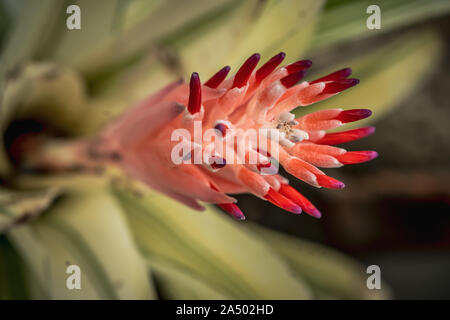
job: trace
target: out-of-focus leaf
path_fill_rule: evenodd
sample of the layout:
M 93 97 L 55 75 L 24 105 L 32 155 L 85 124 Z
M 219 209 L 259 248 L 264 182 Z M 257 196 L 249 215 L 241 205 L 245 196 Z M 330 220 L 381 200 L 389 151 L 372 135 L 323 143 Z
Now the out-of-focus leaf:
M 328 299 L 336 298 L 345 299 L 386 299 L 390 295 L 384 284 L 382 284 L 382 290 L 369 290 L 366 285 L 368 275 L 362 265 L 352 260 L 348 257 L 338 252 L 320 245 L 307 241 L 299 239 L 252 224 L 251 229 L 261 236 L 277 253 L 285 259 L 295 272 L 305 279 L 312 288 L 320 297 Z
M 99 73 L 110 72 L 105 69 L 117 68 L 117 65 L 128 64 L 132 60 L 153 50 L 157 41 L 170 34 L 181 32 L 187 24 L 197 20 L 232 1 L 228 0 L 211 1 L 207 0 L 192 0 L 188 2 L 183 0 L 165 1 L 158 0 L 149 5 L 150 1 L 99 0 L 95 1 L 82 0 L 77 3 L 80 7 L 83 18 L 81 30 L 75 31 L 62 30 L 61 40 L 52 55 L 56 60 L 67 63 L 91 77 L 98 77 Z M 90 32 L 83 32 L 83 30 L 90 30 Z M 138 9 L 140 14 L 135 14 Z M 103 19 L 97 19 L 101 15 Z
M 178 77 L 187 77 L 193 71 L 199 72 L 202 79 L 206 79 L 226 64 L 230 64 L 236 69 L 250 54 L 261 51 L 263 60 L 282 50 L 286 51 L 290 60 L 295 59 L 304 50 L 313 30 L 315 19 L 319 12 L 323 1 L 293 1 L 289 0 L 277 1 L 253 1 L 231 1 L 220 7 L 185 25 L 185 27 L 167 35 L 158 42 L 158 52 L 150 50 L 136 62 L 107 80 L 103 79 L 100 92 L 90 104 L 91 115 L 84 124 L 85 133 L 94 131 L 111 118 Z
M 315 23 L 324 2 L 323 0 L 308 0 L 304 1 L 290 0 L 266 0 L 260 15 L 257 20 L 248 25 L 248 29 L 240 40 L 239 45 L 232 53 L 228 63 L 237 68 L 247 57 L 255 52 L 259 52 L 267 59 L 281 51 L 285 51 L 287 55 L 287 61 L 295 60 L 306 49 L 313 32 Z
M 439 61 L 442 54 L 442 39 L 432 30 L 419 31 L 413 32 L 396 39 L 376 51 L 335 66 L 328 71 L 337 70 L 343 67 L 351 66 L 355 77 L 361 80 L 360 84 L 330 99 L 306 108 L 297 108 L 295 112 L 298 116 L 318 110 L 332 108 L 368 108 L 373 110 L 373 116 L 353 124 L 359 126 L 371 122 L 391 111 L 405 96 L 412 94 L 423 81 L 425 77 Z M 345 126 L 351 128 L 352 124 Z
M 256 15 L 260 5 L 265 7 L 265 2 L 262 3 L 256 0 L 249 1 L 233 1 L 225 7 L 221 8 L 198 20 L 191 23 L 184 28 L 181 33 L 177 33 L 162 40 L 159 45 L 161 49 L 161 54 L 166 56 L 166 64 L 169 69 L 180 76 L 188 76 L 191 72 L 195 71 L 206 78 L 213 74 L 225 64 L 233 64 L 229 57 L 244 44 L 242 37 L 248 33 L 248 28 L 254 23 Z
M 179 203 L 160 195 L 154 194 L 138 198 L 119 188 L 115 188 L 114 193 L 128 216 L 131 227 L 143 254 L 150 259 L 155 258 L 162 259 L 185 270 L 194 276 L 201 278 L 213 288 L 234 299 L 302 299 L 311 298 L 310 293 L 300 277 L 293 277 L 289 269 L 278 256 L 269 249 L 260 239 L 244 229 L 235 222 L 211 208 L 204 212 L 197 212 L 187 208 Z
M 62 12 L 64 1 L 44 0 L 40 1 L 24 0 L 21 4 L 20 9 L 12 24 L 10 33 L 7 36 L 7 40 L 3 51 L 0 58 L 1 61 L 0 68 L 1 81 L 3 81 L 4 75 L 9 70 L 20 64 L 24 63 L 35 56 L 46 44 L 52 34 L 53 28 L 58 20 L 58 12 Z
M 10 12 L 8 12 L 7 4 L 3 2 L 0 2 L 0 50 L 2 49 L 7 31 L 10 26 L 11 20 L 11 16 Z
M 4 92 L 7 80 L 14 76 L 20 65 L 26 62 L 34 56 L 48 39 L 50 35 L 57 18 L 56 11 L 58 11 L 63 3 L 62 1 L 44 0 L 38 2 L 28 0 L 18 5 L 21 10 L 17 10 L 17 14 L 9 27 L 2 45 L 3 49 L 0 56 L 0 136 L 2 135 L 5 123 L 5 114 L 4 109 L 8 108 L 4 104 Z M 3 139 L 0 139 L 0 175 L 5 176 L 11 171 L 11 167 L 6 155 L 3 144 Z
M 320 18 L 317 30 L 313 40 L 311 50 L 318 49 L 345 41 L 352 41 L 377 35 L 390 31 L 403 26 L 425 20 L 437 16 L 447 14 L 450 10 L 450 2 L 446 0 L 394 0 L 384 1 L 362 0 L 343 1 L 339 0 L 329 2 Z M 371 5 L 379 5 L 381 13 L 381 29 L 369 30 L 366 25 L 366 20 L 371 15 L 366 13 L 366 8 Z
M 187 300 L 221 300 L 228 299 L 230 298 L 211 286 L 202 279 L 192 274 L 187 270 L 176 266 L 170 263 L 163 262 L 156 258 L 152 257 L 153 258 L 146 258 L 152 270 L 159 293 L 164 299 Z
M 5 236 L 0 236 L 0 300 L 13 299 L 26 299 L 29 297 L 27 287 L 25 269 L 22 261 L 20 257 L 8 241 Z
M 1 120 L 3 131 L 10 120 L 18 118 L 29 118 L 38 119 L 57 128 L 62 131 L 68 133 L 73 133 L 77 131 L 82 120 L 86 113 L 85 94 L 85 89 L 81 78 L 75 71 L 66 67 L 57 65 L 53 63 L 40 63 L 36 64 L 27 64 L 14 70 L 10 75 L 3 94 L 3 98 L 1 102 Z
M 49 207 L 60 191 L 56 188 L 51 188 L 29 191 L 14 191 L 3 188 L 0 188 L 0 233 L 6 232 L 11 228 L 34 219 Z
M 37 298 L 78 299 L 146 299 L 153 298 L 154 294 L 146 265 L 135 246 L 123 215 L 116 201 L 93 180 L 84 185 L 84 190 L 75 190 L 54 204 L 46 214 L 33 224 L 12 229 L 8 235 L 25 260 L 43 296 Z M 66 286 L 66 281 L 69 275 L 65 272 L 68 265 L 78 265 L 81 270 L 81 290 L 69 290 Z

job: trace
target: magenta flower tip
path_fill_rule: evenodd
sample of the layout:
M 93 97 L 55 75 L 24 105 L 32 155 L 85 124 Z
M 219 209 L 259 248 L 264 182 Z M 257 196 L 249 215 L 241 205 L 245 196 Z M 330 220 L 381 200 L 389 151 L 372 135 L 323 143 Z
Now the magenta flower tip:
M 260 54 L 256 53 L 255 53 L 244 62 L 244 63 L 238 71 L 235 76 L 233 86 L 231 87 L 236 88 L 234 87 L 240 88 L 244 87 L 247 83 L 253 71 L 256 67 L 260 59 Z
M 343 123 L 347 123 L 356 121 L 370 117 L 372 115 L 372 111 L 368 109 L 353 109 L 349 110 L 345 110 L 340 113 L 336 118 L 336 120 L 338 120 L 342 122 Z
M 220 70 L 215 74 L 206 82 L 205 81 L 204 85 L 211 88 L 216 88 L 224 81 L 228 74 L 231 69 L 231 67 L 230 66 L 226 66 Z

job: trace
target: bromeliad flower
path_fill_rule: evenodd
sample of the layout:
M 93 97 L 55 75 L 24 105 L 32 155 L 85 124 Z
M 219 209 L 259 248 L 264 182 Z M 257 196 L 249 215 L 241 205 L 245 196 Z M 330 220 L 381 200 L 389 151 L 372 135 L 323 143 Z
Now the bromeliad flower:
M 351 68 L 343 69 L 316 80 L 299 82 L 305 75 L 305 70 L 311 66 L 311 60 L 302 60 L 278 68 L 286 54 L 280 53 L 256 70 L 261 55 L 255 54 L 247 59 L 234 76 L 227 78 L 230 68 L 226 66 L 202 84 L 197 73 L 193 73 L 189 84 L 179 81 L 169 85 L 123 115 L 100 135 L 103 148 L 111 148 L 120 155 L 122 168 L 131 176 L 193 208 L 203 209 L 197 200 L 216 204 L 237 219 L 245 219 L 234 198 L 228 194 L 251 193 L 297 215 L 303 211 L 315 217 L 322 216 L 317 208 L 296 190 L 289 185 L 288 180 L 277 173 L 267 170 L 274 166 L 274 160 L 280 163 L 288 173 L 313 186 L 337 189 L 345 187 L 343 183 L 327 175 L 316 167 L 333 168 L 348 164 L 361 163 L 375 158 L 378 154 L 373 151 L 347 151 L 334 145 L 362 138 L 374 132 L 374 127 L 368 127 L 332 133 L 326 131 L 370 116 L 372 111 L 365 109 L 350 110 L 332 109 L 314 112 L 296 119 L 291 111 L 298 106 L 304 107 L 332 96 L 359 83 L 358 79 L 349 79 Z M 274 155 L 258 147 L 250 147 L 245 153 L 246 159 L 253 154 L 257 154 L 257 164 L 229 162 L 230 153 L 238 157 L 236 149 L 227 148 L 227 153 L 210 150 L 209 155 L 196 164 L 189 161 L 174 164 L 171 157 L 176 146 L 172 136 L 173 131 L 181 128 L 194 135 L 195 121 L 201 121 L 202 130 L 214 128 L 223 141 L 232 138 L 237 130 L 256 129 L 266 131 L 270 148 L 276 145 L 279 154 Z M 188 136 L 181 139 L 181 145 L 185 145 L 190 151 L 183 159 L 190 160 L 193 156 L 192 150 L 204 150 L 207 146 Z

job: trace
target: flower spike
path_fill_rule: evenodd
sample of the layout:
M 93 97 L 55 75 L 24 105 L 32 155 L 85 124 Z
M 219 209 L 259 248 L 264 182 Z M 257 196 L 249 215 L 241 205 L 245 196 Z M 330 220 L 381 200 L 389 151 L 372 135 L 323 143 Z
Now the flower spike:
M 352 72 L 350 68 L 345 68 L 310 82 L 302 80 L 313 63 L 309 60 L 302 60 L 280 67 L 285 55 L 281 52 L 271 58 L 260 68 L 256 69 L 261 56 L 255 53 L 245 61 L 234 76 L 226 80 L 230 70 L 228 66 L 221 69 L 202 85 L 198 73 L 192 73 L 189 84 L 182 82 L 173 83 L 124 114 L 102 132 L 103 146 L 113 146 L 122 160 L 118 163 L 130 176 L 167 195 L 193 208 L 201 209 L 200 201 L 215 204 L 238 220 L 244 220 L 245 216 L 229 194 L 250 193 L 294 214 L 304 212 L 316 218 L 322 217 L 320 211 L 299 192 L 290 186 L 288 181 L 278 173 L 278 165 L 282 166 L 286 172 L 314 187 L 341 189 L 345 187 L 344 183 L 326 175 L 320 168 L 336 168 L 344 165 L 362 163 L 376 158 L 378 154 L 374 151 L 348 151 L 335 145 L 363 138 L 374 132 L 373 126 L 332 133 L 328 131 L 371 116 L 371 111 L 367 109 L 344 110 L 339 108 L 315 111 L 296 118 L 292 110 L 299 106 L 304 107 L 328 98 L 357 84 L 360 80 L 348 78 Z M 242 131 L 244 140 L 252 137 L 247 131 L 259 131 L 258 144 L 249 143 L 249 148 L 243 153 L 235 146 L 228 146 Z M 196 129 L 212 130 L 213 145 L 196 136 Z M 179 116 L 186 108 L 192 116 Z M 265 139 L 265 144 L 259 144 L 260 136 Z M 172 140 L 172 136 L 179 136 L 179 141 Z M 173 135 L 176 129 L 181 129 L 181 133 Z

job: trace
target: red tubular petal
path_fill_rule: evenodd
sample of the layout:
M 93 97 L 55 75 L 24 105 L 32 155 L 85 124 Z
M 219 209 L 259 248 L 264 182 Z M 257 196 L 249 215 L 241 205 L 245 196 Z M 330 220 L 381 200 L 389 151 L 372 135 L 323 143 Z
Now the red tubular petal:
M 234 80 L 232 87 L 233 88 L 238 87 L 236 88 L 240 88 L 246 85 L 252 73 L 259 61 L 260 57 L 259 53 L 255 53 L 245 61 L 236 74 Z
M 343 123 L 347 123 L 357 121 L 368 117 L 372 115 L 372 111 L 368 109 L 352 109 L 350 110 L 345 110 L 340 113 L 335 119 L 340 121 Z
M 341 80 L 346 78 L 352 74 L 352 69 L 350 68 L 345 68 L 340 70 L 339 70 L 328 75 L 310 82 L 310 84 L 319 83 L 317 82 L 332 81 Z
M 192 114 L 194 114 L 200 111 L 201 107 L 201 86 L 200 79 L 198 73 L 194 72 L 191 76 L 190 83 L 190 92 L 188 106 L 188 111 Z
M 319 210 L 306 198 L 295 189 L 289 185 L 287 184 L 281 184 L 279 191 L 279 193 L 288 198 L 292 201 L 299 205 L 302 209 L 304 211 L 308 214 L 316 218 L 320 218 L 321 214 Z
M 293 73 L 285 77 L 280 80 L 281 84 L 285 86 L 287 88 L 289 88 L 293 86 L 299 82 L 306 74 L 306 71 L 305 70 L 294 73 Z
M 375 132 L 375 127 L 365 127 L 361 128 L 345 131 L 333 133 L 328 133 L 320 139 L 313 142 L 317 144 L 334 145 L 338 144 L 352 141 L 360 139 L 365 137 Z
M 359 83 L 359 79 L 341 79 L 343 80 L 339 80 L 332 82 L 326 84 L 324 90 L 321 92 L 324 94 L 333 94 L 338 93 L 344 90 L 354 86 L 358 84 Z
M 245 216 L 237 205 L 232 203 L 228 203 L 224 204 L 216 204 L 225 211 L 236 219 L 239 220 L 245 220 Z
M 257 83 L 261 82 L 264 78 L 265 78 L 273 71 L 274 71 L 277 66 L 281 64 L 285 57 L 285 53 L 284 52 L 280 52 L 280 53 L 276 55 L 273 57 L 268 61 L 260 68 L 256 71 L 255 78 Z
M 298 214 L 302 211 L 301 207 L 286 197 L 282 195 L 273 189 L 271 187 L 268 192 L 264 197 L 266 199 L 273 204 L 283 209 L 292 213 Z
M 347 152 L 341 155 L 335 157 L 338 161 L 344 164 L 354 164 L 366 162 L 371 160 L 377 157 L 378 153 L 374 151 L 354 151 L 350 152 Z
M 341 189 L 345 187 L 345 184 L 342 182 L 328 176 L 319 174 L 316 176 L 318 184 L 323 187 L 333 189 Z
M 217 88 L 223 81 L 227 76 L 230 70 L 231 70 L 230 66 L 226 66 L 220 70 L 215 74 L 206 82 L 205 81 L 204 85 L 211 88 Z
M 290 74 L 307 69 L 312 66 L 312 61 L 308 60 L 302 60 L 295 62 L 284 67 L 287 69 L 288 73 L 289 74 Z

